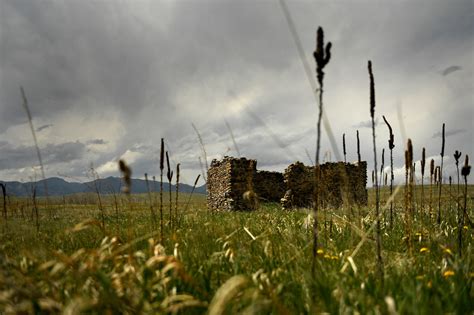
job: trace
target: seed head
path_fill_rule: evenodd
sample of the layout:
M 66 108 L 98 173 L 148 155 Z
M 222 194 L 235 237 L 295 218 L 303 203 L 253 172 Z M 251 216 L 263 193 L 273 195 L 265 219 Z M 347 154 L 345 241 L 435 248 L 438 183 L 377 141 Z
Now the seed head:
M 424 175 L 425 170 L 426 158 L 425 153 L 425 149 L 423 146 L 422 152 L 421 167 L 421 171 L 423 177 Z
M 454 154 L 455 162 L 456 160 L 456 165 L 460 164 L 459 163 L 459 160 L 461 156 L 461 152 L 457 150 L 456 150 Z
M 471 166 L 469 164 L 469 158 L 467 154 L 465 157 L 465 163 L 463 167 L 461 172 L 462 176 L 466 177 L 470 174 Z

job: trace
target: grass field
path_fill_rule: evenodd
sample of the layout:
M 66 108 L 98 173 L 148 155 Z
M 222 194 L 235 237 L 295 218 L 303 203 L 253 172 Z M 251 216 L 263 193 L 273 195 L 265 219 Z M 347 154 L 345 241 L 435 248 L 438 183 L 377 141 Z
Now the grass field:
M 312 258 L 311 250 L 312 236 L 310 210 L 282 211 L 278 204 L 262 204 L 256 212 L 209 213 L 206 208 L 206 198 L 202 195 L 193 196 L 187 212 L 182 214 L 187 195 L 180 195 L 179 225 L 171 231 L 168 225 L 169 203 L 163 205 L 165 223 L 163 243 L 159 245 L 159 226 L 153 227 L 147 195 L 132 196 L 131 202 L 122 195 L 116 204 L 112 196 L 102 196 L 102 204 L 105 211 L 105 233 L 101 228 L 102 217 L 94 194 L 51 199 L 49 209 L 40 206 L 39 233 L 32 215 L 32 202 L 27 199 L 10 199 L 8 221 L 2 220 L 0 239 L 0 313 L 107 313 L 250 314 L 312 314 L 316 313 L 407 314 L 439 314 L 444 313 L 467 314 L 474 312 L 473 229 L 467 223 L 463 228 L 463 256 L 458 255 L 457 207 L 447 185 L 443 187 L 442 224 L 436 224 L 437 194 L 433 193 L 433 218 L 429 220 L 429 187 L 425 192 L 425 209 L 420 208 L 420 189 L 416 188 L 415 220 L 408 231 L 404 219 L 403 187 L 396 196 L 394 227 L 383 224 L 382 249 L 385 274 L 383 284 L 377 276 L 374 232 L 371 228 L 374 222 L 373 190 L 369 190 L 369 207 L 320 211 L 319 225 L 321 242 L 314 277 L 311 272 Z M 474 186 L 469 186 L 468 211 L 472 218 Z M 389 194 L 384 188 L 381 195 L 383 205 Z M 407 244 L 407 234 L 411 235 L 413 241 Z M 388 221 L 388 209 L 384 215 Z

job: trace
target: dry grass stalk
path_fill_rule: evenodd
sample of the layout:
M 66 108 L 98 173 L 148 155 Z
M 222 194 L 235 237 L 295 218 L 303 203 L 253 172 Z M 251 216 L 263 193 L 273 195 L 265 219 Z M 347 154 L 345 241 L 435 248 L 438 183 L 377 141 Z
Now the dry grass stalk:
M 433 208 L 432 206 L 433 188 L 433 184 L 435 169 L 435 164 L 434 159 L 431 159 L 430 164 L 430 189 L 429 208 L 429 219 L 431 223 L 431 221 Z
M 3 214 L 5 221 L 6 224 L 7 222 L 7 211 L 6 194 L 6 185 L 5 185 L 2 183 L 0 183 L 1 191 L 2 189 L 3 201 Z
M 467 154 L 466 153 L 465 159 L 465 163 L 463 167 L 462 166 L 461 174 L 464 178 L 465 183 L 464 198 L 464 212 L 465 213 L 457 215 L 459 216 L 458 220 L 459 220 L 458 230 L 459 230 L 458 236 L 459 254 L 461 257 L 462 255 L 462 233 L 464 226 L 464 218 L 466 217 L 467 221 L 469 218 L 467 214 L 467 177 L 470 173 L 471 167 L 469 164 L 469 158 Z
M 144 173 L 147 190 L 147 192 L 149 200 L 150 212 L 152 220 L 153 226 L 153 230 L 155 230 L 157 225 L 157 221 L 155 212 L 153 206 L 153 202 L 150 190 L 149 182 L 147 173 Z
M 98 204 L 99 210 L 101 214 L 101 228 L 103 233 L 105 234 L 105 212 L 104 208 L 102 204 L 102 200 L 99 187 L 98 182 L 100 178 L 98 174 L 93 167 L 92 165 L 91 168 L 91 172 L 93 179 L 94 185 L 94 189 L 96 193 L 98 200 Z M 122 169 L 120 163 L 121 162 L 125 163 L 121 159 L 119 162 L 119 167 L 121 171 Z M 127 168 L 126 164 L 124 167 Z M 130 172 L 130 177 L 131 175 L 131 170 Z
M 439 184 L 438 203 L 438 214 L 437 223 L 441 225 L 441 202 L 442 184 L 442 180 L 443 174 L 442 176 L 443 166 L 444 153 L 445 145 L 445 123 L 443 123 L 442 128 L 442 147 L 440 155 L 441 155 L 441 164 L 439 172 Z
M 50 204 L 49 200 L 48 187 L 45 174 L 44 169 L 42 158 L 37 139 L 35 129 L 33 125 L 33 122 L 31 113 L 29 107 L 27 98 L 24 90 L 22 86 L 21 85 L 20 89 L 23 101 L 22 105 L 27 115 L 28 120 L 33 139 L 35 146 L 36 151 L 39 164 L 42 178 L 43 180 L 43 184 L 46 197 L 47 203 L 48 208 L 50 209 Z M 50 210 L 50 217 L 52 217 L 52 214 Z
M 347 163 L 346 156 L 346 145 L 345 136 L 345 132 L 343 135 L 343 148 L 344 162 Z
M 320 169 L 319 165 L 321 134 L 321 122 L 323 115 L 323 86 L 324 72 L 323 70 L 330 60 L 331 56 L 331 50 L 332 44 L 330 42 L 324 45 L 324 30 L 319 26 L 316 36 L 316 48 L 313 54 L 316 64 L 316 74 L 319 85 L 319 109 L 317 125 L 317 135 L 315 161 L 315 183 L 314 202 L 313 215 L 314 219 L 313 226 L 313 246 L 312 250 L 313 258 L 312 270 L 314 274 L 317 255 L 318 241 L 318 224 L 317 215 L 319 208 L 319 188 Z
M 160 242 L 163 243 L 163 215 L 163 180 L 164 160 L 164 152 L 165 154 L 164 145 L 164 140 L 165 139 L 161 138 L 160 159 Z
M 235 150 L 239 158 L 240 156 L 241 158 L 241 154 L 238 148 L 233 132 L 231 128 L 231 127 L 227 121 L 226 119 L 225 122 L 225 123 L 231 137 L 234 147 Z
M 176 186 L 175 207 L 175 221 L 179 228 L 178 210 L 179 193 L 179 189 L 180 171 L 180 164 L 179 162 L 176 166 Z
M 202 163 L 201 158 L 199 158 L 203 175 L 204 180 L 207 182 L 207 177 L 204 175 L 208 173 L 209 168 L 207 160 L 207 154 L 203 140 L 201 135 L 198 130 L 194 124 L 192 124 L 192 126 L 197 135 L 199 141 L 203 156 L 205 167 L 205 172 Z
M 360 143 L 359 132 L 357 129 L 356 133 L 357 143 L 357 149 L 358 163 L 362 162 L 361 161 L 360 147 Z
M 457 193 L 456 202 L 458 203 L 458 207 L 459 207 L 458 198 L 459 200 L 460 190 L 460 179 L 459 164 L 459 160 L 462 154 L 460 151 L 456 150 L 454 154 L 455 161 L 457 172 Z
M 131 193 L 131 178 L 132 172 L 130 167 L 128 166 L 127 165 L 124 160 L 120 159 L 118 165 L 119 163 L 119 169 L 122 174 L 124 185 L 122 188 L 122 192 L 128 195 Z
M 412 246 L 411 242 L 412 242 L 411 232 L 413 224 L 412 225 L 413 219 L 413 208 L 412 204 L 413 194 L 413 161 L 413 148 L 411 139 L 408 139 L 406 152 L 405 157 L 406 194 L 405 199 L 405 219 L 406 229 L 407 245 L 411 256 L 412 252 Z
M 195 180 L 194 184 L 192 188 L 192 190 L 189 196 L 185 207 L 183 213 L 186 213 L 187 210 L 191 200 L 191 198 L 194 192 L 201 175 L 198 175 Z
M 166 150 L 167 173 L 167 177 L 169 185 L 169 220 L 170 230 L 174 229 L 173 228 L 172 215 L 172 191 L 171 186 L 172 184 L 173 172 L 170 167 L 168 150 L 167 152 Z
M 421 203 L 420 210 L 423 215 L 424 203 L 424 178 L 426 162 L 426 154 L 424 146 L 422 149 L 421 168 Z
M 378 188 L 377 165 L 376 137 L 375 130 L 375 108 L 376 104 L 375 99 L 375 87 L 371 61 L 368 61 L 368 68 L 370 83 L 370 112 L 372 124 L 373 145 L 374 159 L 374 174 L 375 178 L 376 200 L 376 218 L 377 222 L 376 231 L 377 261 L 378 273 L 383 286 L 384 277 L 383 262 L 381 252 L 382 248 L 381 231 L 381 226 L 379 214 L 380 208 L 380 197 Z
M 394 179 L 393 166 L 393 150 L 395 146 L 394 145 L 394 137 L 392 128 L 385 117 L 386 116 L 382 116 L 384 121 L 386 124 L 389 130 L 389 139 L 388 141 L 390 153 L 390 166 L 391 172 L 390 179 L 390 195 L 392 195 L 393 191 L 393 183 Z M 393 225 L 393 201 L 391 201 L 390 206 L 390 226 L 392 229 Z

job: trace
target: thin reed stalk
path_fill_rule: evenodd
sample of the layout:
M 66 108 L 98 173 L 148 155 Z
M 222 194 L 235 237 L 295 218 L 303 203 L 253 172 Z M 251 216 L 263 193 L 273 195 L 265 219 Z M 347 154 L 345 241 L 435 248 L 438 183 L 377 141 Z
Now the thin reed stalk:
M 424 146 L 422 149 L 421 168 L 421 203 L 420 210 L 422 216 L 424 212 L 424 178 L 426 162 L 426 154 Z
M 191 199 L 192 196 L 194 192 L 201 175 L 199 174 L 196 178 L 194 184 L 192 188 L 192 190 L 189 196 L 183 212 L 185 215 L 186 213 L 186 212 L 189 206 Z
M 150 213 L 151 215 L 153 226 L 152 228 L 153 232 L 156 228 L 157 224 L 156 215 L 153 206 L 153 202 L 150 190 L 149 182 L 147 173 L 144 174 L 147 189 L 147 193 L 149 200 Z
M 176 166 L 176 187 L 175 205 L 175 221 L 177 225 L 177 227 L 179 227 L 178 210 L 179 193 L 179 189 L 180 171 L 180 164 L 179 162 Z
M 343 135 L 343 151 L 344 159 L 344 163 L 347 163 L 346 156 L 346 145 L 345 136 L 345 132 Z
M 441 164 L 439 174 L 439 184 L 438 203 L 438 214 L 437 223 L 441 225 L 441 195 L 442 191 L 443 165 L 444 156 L 445 142 L 445 123 L 443 123 L 442 130 L 442 147 L 440 155 L 441 155 Z
M 377 222 L 376 233 L 377 260 L 378 273 L 383 286 L 384 280 L 384 273 L 382 256 L 381 252 L 382 248 L 381 231 L 381 226 L 379 214 L 380 210 L 380 197 L 378 188 L 377 165 L 376 135 L 375 130 L 375 108 L 376 104 L 375 97 L 375 87 L 371 61 L 369 59 L 368 64 L 368 68 L 370 83 L 370 111 L 372 126 L 374 161 L 375 190 L 376 192 L 376 218 Z
M 8 217 L 7 213 L 6 190 L 6 185 L 2 183 L 0 183 L 1 191 L 2 189 L 3 201 L 3 215 L 5 222 L 6 224 L 7 222 Z
M 209 168 L 207 160 L 207 154 L 203 140 L 201 135 L 195 125 L 192 122 L 192 126 L 197 135 L 200 145 L 203 156 L 205 168 L 205 172 L 204 173 L 204 168 L 202 167 L 203 177 L 206 182 L 207 182 L 207 178 L 205 175 L 206 172 L 206 175 L 209 169 Z M 200 163 L 202 163 L 201 159 L 200 158 Z M 202 164 L 200 165 L 202 166 Z
M 169 186 L 169 220 L 170 230 L 171 232 L 173 228 L 172 211 L 172 191 L 171 186 L 172 184 L 173 172 L 170 167 L 168 150 L 167 152 L 166 150 L 167 173 L 167 177 Z
M 160 243 L 163 243 L 164 240 L 163 235 L 164 232 L 163 227 L 163 180 L 164 160 L 164 151 L 165 153 L 164 146 L 164 140 L 162 137 L 161 140 L 160 161 Z
M 432 215 L 433 209 L 432 203 L 433 195 L 433 184 L 435 168 L 435 164 L 434 159 L 431 159 L 430 164 L 430 188 L 429 207 L 429 221 L 431 222 Z
M 357 129 L 356 131 L 357 147 L 357 151 L 358 161 L 359 165 L 361 162 L 360 145 L 359 131 Z
M 461 173 L 464 178 L 465 185 L 464 186 L 464 213 L 459 215 L 458 235 L 459 255 L 462 256 L 462 234 L 464 226 L 464 216 L 468 219 L 467 214 L 467 188 L 468 186 L 467 181 L 467 177 L 470 173 L 471 167 L 469 164 L 469 158 L 467 154 L 465 156 L 465 163 L 461 171 Z
M 386 124 L 389 130 L 389 139 L 388 141 L 390 153 L 390 173 L 390 195 L 392 195 L 393 191 L 393 183 L 394 179 L 393 166 L 393 150 L 395 146 L 394 143 L 394 137 L 392 128 L 385 117 L 386 116 L 382 116 L 384 121 Z M 393 228 L 393 201 L 391 201 L 390 204 L 390 227 Z
M 33 124 L 32 116 L 29 107 L 27 98 L 24 90 L 22 86 L 21 85 L 20 89 L 23 101 L 22 105 L 27 115 L 28 120 L 33 139 L 35 146 L 36 151 L 39 164 L 45 193 L 50 216 L 52 218 L 52 214 L 49 206 L 50 204 L 49 200 L 48 187 L 45 174 L 44 167 L 41 154 L 38 143 L 35 130 Z
M 315 271 L 318 245 L 318 223 L 317 216 L 319 208 L 320 178 L 321 172 L 319 162 L 320 154 L 321 132 L 321 122 L 323 115 L 323 91 L 324 68 L 330 60 L 331 56 L 331 50 L 332 44 L 330 42 L 324 45 L 324 30 L 319 26 L 316 36 L 316 49 L 313 54 L 316 64 L 316 75 L 319 86 L 319 110 L 317 124 L 317 138 L 316 143 L 315 166 L 315 177 L 314 200 L 313 215 L 314 219 L 313 226 L 313 246 L 312 251 L 313 257 L 312 266 L 313 276 Z

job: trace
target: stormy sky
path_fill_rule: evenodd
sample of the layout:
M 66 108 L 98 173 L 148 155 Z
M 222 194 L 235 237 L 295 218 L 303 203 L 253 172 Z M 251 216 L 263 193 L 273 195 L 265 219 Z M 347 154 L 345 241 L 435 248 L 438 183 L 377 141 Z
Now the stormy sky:
M 123 158 L 132 166 L 134 177 L 142 178 L 144 173 L 159 174 L 159 139 L 165 138 L 173 166 L 180 161 L 183 181 L 192 184 L 200 169 L 201 148 L 192 123 L 200 133 L 210 162 L 225 155 L 237 155 L 231 132 L 241 155 L 258 160 L 258 168 L 281 171 L 296 159 L 310 165 L 315 153 L 317 106 L 279 1 L 220 1 L 192 0 L 184 1 L 0 0 L 0 179 L 29 181 L 40 176 L 34 143 L 26 114 L 22 106 L 20 86 L 25 89 L 47 177 L 62 176 L 69 180 L 86 180 L 92 165 L 101 177 L 118 176 L 117 160 Z M 474 133 L 474 40 L 474 1 L 401 0 L 287 1 L 287 5 L 314 75 L 315 32 L 318 26 L 324 27 L 326 40 L 332 41 L 332 58 L 326 68 L 324 99 L 326 113 L 340 152 L 332 152 L 327 133 L 323 132 L 321 161 L 328 161 L 342 155 L 342 133 L 346 134 L 348 161 L 356 160 L 356 129 L 360 132 L 363 159 L 368 161 L 371 169 L 373 159 L 370 121 L 367 61 L 372 59 L 376 88 L 377 144 L 379 153 L 388 146 L 388 130 L 382 119 L 382 114 L 392 123 L 395 136 L 394 162 L 398 181 L 403 178 L 403 161 L 406 138 L 412 138 L 416 160 L 420 159 L 422 146 L 426 147 L 428 157 L 440 162 L 442 124 L 446 122 L 445 177 L 455 174 L 453 152 L 459 150 L 472 156 Z M 388 151 L 384 159 L 388 165 Z

